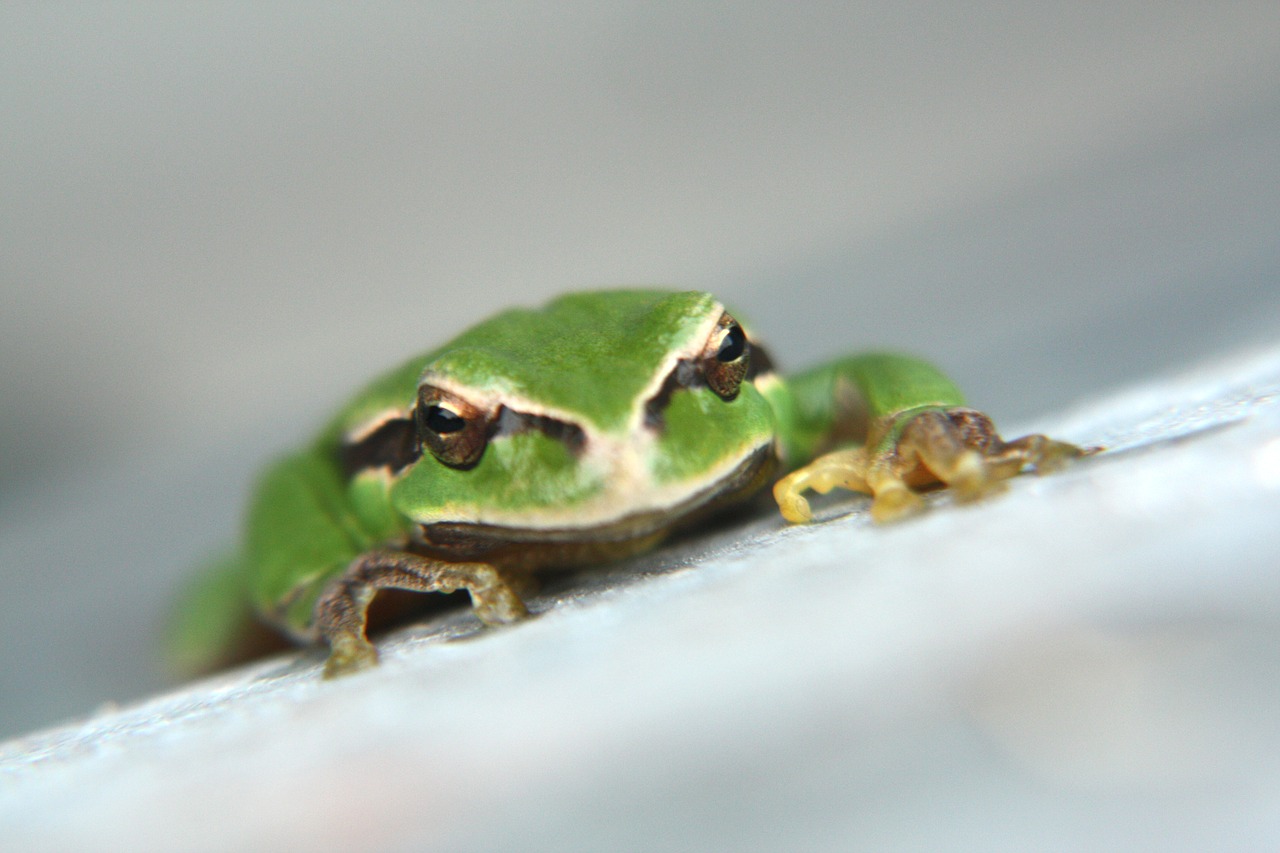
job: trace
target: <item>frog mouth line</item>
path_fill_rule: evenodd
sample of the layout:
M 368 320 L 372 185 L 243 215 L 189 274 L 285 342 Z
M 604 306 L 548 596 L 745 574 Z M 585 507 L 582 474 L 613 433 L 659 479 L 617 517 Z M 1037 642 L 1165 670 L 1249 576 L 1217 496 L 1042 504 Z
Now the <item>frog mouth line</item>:
M 670 507 L 633 513 L 611 521 L 579 527 L 531 528 L 472 522 L 435 522 L 418 526 L 424 543 L 429 548 L 468 551 L 509 544 L 620 542 L 656 534 L 700 514 L 709 512 L 755 493 L 772 477 L 777 462 L 773 442 L 754 448 L 728 475 Z

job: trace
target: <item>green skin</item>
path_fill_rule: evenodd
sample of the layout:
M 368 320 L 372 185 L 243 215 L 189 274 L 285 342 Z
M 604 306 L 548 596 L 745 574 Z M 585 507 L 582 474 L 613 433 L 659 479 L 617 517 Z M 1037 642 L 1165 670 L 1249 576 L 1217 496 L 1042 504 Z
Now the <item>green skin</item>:
M 716 344 L 723 341 L 725 308 L 708 293 L 636 290 L 566 295 L 539 310 L 509 310 L 471 329 L 441 348 L 414 358 L 369 385 L 337 414 L 311 445 L 278 461 L 266 471 L 255 492 L 242 551 L 211 571 L 186 602 L 172 646 L 178 665 L 189 670 L 218 660 L 241 633 L 248 609 L 297 641 L 328 640 L 334 649 L 330 673 L 372 663 L 371 651 L 354 664 L 338 656 L 339 641 L 363 644 L 363 609 L 374 590 L 358 587 L 359 630 L 334 631 L 316 603 L 351 578 L 352 564 L 374 551 L 427 553 L 435 566 L 492 564 L 508 575 L 559 565 L 613 558 L 651 547 L 670 529 L 768 485 L 772 470 L 793 470 L 848 440 L 871 442 L 884 460 L 898 452 L 904 426 L 920 412 L 953 412 L 964 403 L 955 386 L 932 365 L 903 355 L 872 353 L 845 358 L 784 379 L 769 369 L 758 346 L 727 366 L 718 361 Z M 495 418 L 487 434 L 481 429 L 482 456 L 469 464 L 450 464 L 423 446 L 422 420 L 414 420 L 421 386 L 437 388 L 486 412 L 519 413 L 520 420 Z M 413 455 L 388 462 L 375 456 L 344 463 L 344 455 L 386 424 L 407 428 Z M 752 360 L 756 367 L 718 391 L 702 375 Z M 868 469 L 859 461 L 858 476 L 834 484 L 857 489 Z M 524 613 L 520 604 L 515 615 L 488 617 L 489 622 L 511 621 Z M 968 445 L 990 444 L 993 430 Z M 1017 466 L 1038 460 L 1022 454 Z

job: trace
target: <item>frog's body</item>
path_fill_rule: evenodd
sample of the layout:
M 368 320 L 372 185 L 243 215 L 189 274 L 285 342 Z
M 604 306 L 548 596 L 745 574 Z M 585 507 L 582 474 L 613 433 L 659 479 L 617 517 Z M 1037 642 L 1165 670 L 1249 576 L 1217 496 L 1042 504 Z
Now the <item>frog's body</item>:
M 204 592 L 193 596 L 177 643 L 186 662 L 215 657 L 232 641 L 236 619 L 247 601 L 262 618 L 298 640 L 329 642 L 328 675 L 359 668 L 377 659 L 364 634 L 366 608 L 378 589 L 469 590 L 477 615 L 490 625 L 518 620 L 528 613 L 515 589 L 518 576 L 544 567 L 599 562 L 651 548 L 672 528 L 760 491 L 781 470 L 800 468 L 775 485 L 775 496 L 789 521 L 809 520 L 802 490 L 840 486 L 874 493 L 873 511 L 881 520 L 909 513 L 919 505 L 913 487 L 942 481 L 968 497 L 979 495 L 1030 463 L 1043 468 L 1080 451 L 1035 435 L 1005 445 L 982 414 L 964 408 L 960 393 L 937 369 L 910 357 L 879 353 L 848 358 L 783 380 L 766 356 L 713 296 L 700 292 L 610 291 L 568 295 L 538 310 L 508 311 L 380 378 L 352 400 L 308 448 L 276 463 L 258 484 L 243 551 L 211 576 Z M 823 452 L 851 442 L 854 446 L 819 458 Z

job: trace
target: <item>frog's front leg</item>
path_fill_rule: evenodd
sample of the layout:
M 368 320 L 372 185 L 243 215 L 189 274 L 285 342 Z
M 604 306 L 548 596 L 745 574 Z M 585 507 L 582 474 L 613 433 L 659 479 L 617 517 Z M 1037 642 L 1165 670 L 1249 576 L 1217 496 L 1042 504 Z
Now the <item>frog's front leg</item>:
M 835 436 L 857 434 L 864 439 L 863 445 L 825 454 L 780 480 L 773 490 L 783 516 L 793 522 L 806 522 L 813 518 L 804 491 L 825 493 L 836 487 L 869 493 L 873 498 L 872 519 L 882 522 L 903 518 L 923 507 L 917 489 L 939 484 L 952 488 L 960 500 L 973 500 L 1000 489 L 1004 481 L 1030 466 L 1042 474 L 1090 451 L 1037 434 L 1005 442 L 987 415 L 964 406 L 958 390 L 932 365 L 904 356 L 877 353 L 848 359 L 798 377 L 793 419 L 810 418 L 797 433 L 816 442 Z M 820 403 L 825 392 L 832 400 L 825 410 Z
M 468 590 L 477 616 L 488 625 L 506 624 L 526 617 L 528 612 L 523 602 L 500 571 L 490 564 L 474 562 L 454 563 L 432 559 L 401 551 L 373 551 L 356 558 L 340 576 L 332 580 L 316 602 L 314 610 L 314 627 L 329 644 L 330 654 L 325 666 L 325 677 L 333 677 L 365 668 L 377 663 L 377 651 L 365 636 L 367 609 L 378 590 L 391 588 L 422 592 L 450 593 L 462 589 Z

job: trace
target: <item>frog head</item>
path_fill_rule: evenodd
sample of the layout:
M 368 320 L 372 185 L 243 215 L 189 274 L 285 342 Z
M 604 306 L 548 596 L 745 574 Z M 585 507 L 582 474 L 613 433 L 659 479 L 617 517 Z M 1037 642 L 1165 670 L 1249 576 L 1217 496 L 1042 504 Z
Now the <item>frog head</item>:
M 539 309 L 509 311 L 469 330 L 433 354 L 419 376 L 414 417 L 422 455 L 395 480 L 390 493 L 395 508 L 417 524 L 462 526 L 517 540 L 569 541 L 641 535 L 760 484 L 773 462 L 775 429 L 770 405 L 756 388 L 764 362 L 737 321 L 708 293 L 629 290 L 573 294 Z

